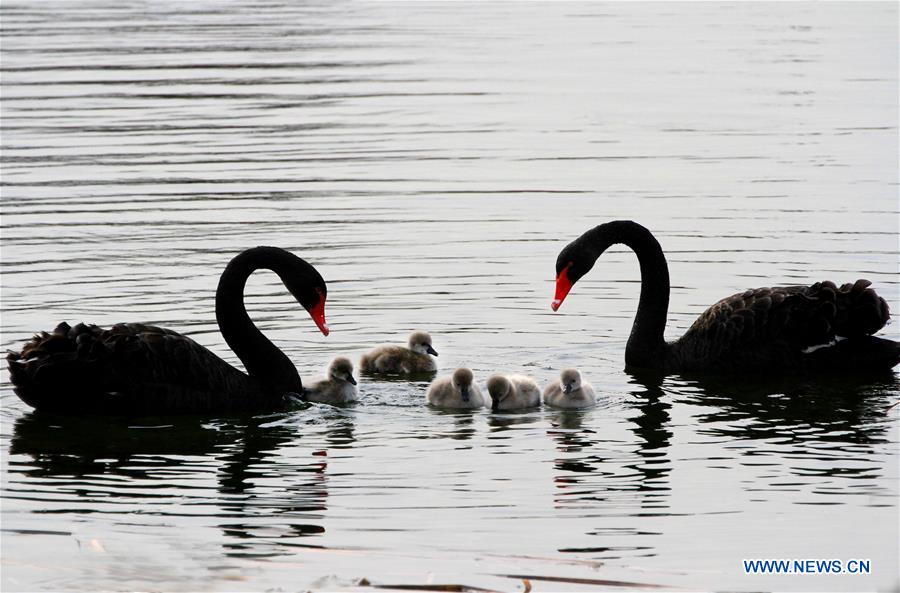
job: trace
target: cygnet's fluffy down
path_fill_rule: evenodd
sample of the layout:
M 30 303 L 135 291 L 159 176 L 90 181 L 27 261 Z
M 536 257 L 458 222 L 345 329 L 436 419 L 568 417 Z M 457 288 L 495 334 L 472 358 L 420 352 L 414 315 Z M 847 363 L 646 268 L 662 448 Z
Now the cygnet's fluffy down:
M 582 381 L 581 373 L 576 369 L 565 369 L 561 372 L 560 379 L 548 385 L 543 394 L 544 403 L 550 406 L 567 409 L 574 409 L 590 407 L 596 404 L 596 396 L 591 384 Z
M 452 375 L 437 378 L 430 384 L 427 395 L 427 402 L 433 406 L 451 409 L 471 409 L 484 407 L 484 399 L 479 388 L 475 383 L 472 371 L 467 368 L 458 368 Z
M 540 405 L 541 397 L 540 388 L 534 379 L 526 376 L 518 375 L 507 376 L 496 374 L 487 379 L 487 389 L 492 402 L 492 411 L 508 411 L 535 407 Z
M 425 331 L 415 331 L 409 337 L 407 347 L 395 345 L 382 345 L 363 355 L 360 362 L 361 370 L 366 373 L 375 374 L 408 374 L 437 371 L 436 364 L 432 356 L 439 356 L 432 346 L 432 337 Z
M 331 404 L 344 404 L 353 402 L 358 400 L 358 393 L 357 382 L 353 376 L 353 366 L 349 358 L 339 357 L 333 360 L 328 369 L 328 377 L 324 379 L 313 382 L 309 387 L 304 389 L 304 396 L 307 401 Z

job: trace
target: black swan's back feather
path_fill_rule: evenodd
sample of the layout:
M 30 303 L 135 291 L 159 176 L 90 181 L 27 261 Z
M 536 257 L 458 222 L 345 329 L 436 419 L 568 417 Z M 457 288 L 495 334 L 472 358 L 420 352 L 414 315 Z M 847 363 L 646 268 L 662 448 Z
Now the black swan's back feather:
M 184 413 L 214 411 L 237 411 L 262 407 L 261 399 L 270 398 L 256 381 L 236 369 L 190 338 L 170 330 L 137 323 L 122 323 L 105 330 L 93 325 L 79 324 L 73 327 L 62 322 L 52 333 L 42 332 L 26 343 L 20 353 L 9 352 L 7 357 L 11 378 L 17 394 L 29 405 L 44 410 L 61 413 L 147 414 L 160 413 Z
M 844 339 L 853 339 L 853 345 L 862 344 L 864 338 L 883 328 L 891 316 L 886 301 L 869 288 L 871 282 L 862 279 L 838 287 L 830 281 L 819 282 L 809 286 L 794 286 L 751 289 L 723 299 L 704 312 L 681 338 L 672 344 L 670 355 L 681 370 L 719 368 L 723 370 L 743 366 L 822 366 L 830 357 L 824 352 Z M 852 366 L 864 365 L 866 360 L 854 360 Z M 849 345 L 845 344 L 836 351 L 845 351 Z M 889 357 L 880 364 L 889 363 Z

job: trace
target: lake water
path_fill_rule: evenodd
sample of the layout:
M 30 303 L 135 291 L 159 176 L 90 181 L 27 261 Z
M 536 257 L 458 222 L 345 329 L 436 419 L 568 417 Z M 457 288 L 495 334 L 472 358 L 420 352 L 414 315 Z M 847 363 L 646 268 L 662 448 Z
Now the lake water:
M 575 364 L 602 394 L 598 407 L 581 413 L 447 414 L 423 406 L 425 382 L 361 381 L 361 404 L 342 409 L 316 405 L 270 416 L 234 418 L 59 419 L 34 414 L 13 394 L 5 366 L 2 374 L 2 589 L 7 590 L 369 590 L 370 585 L 461 585 L 508 591 L 582 590 L 664 587 L 728 590 L 884 590 L 898 587 L 898 462 L 900 381 L 895 374 L 865 380 L 748 378 L 701 382 L 674 377 L 650 384 L 621 370 L 641 277 L 633 254 L 619 247 L 604 256 L 556 314 L 550 311 L 556 253 L 592 225 L 620 218 L 636 219 L 655 232 L 668 256 L 673 286 L 667 336 L 678 337 L 708 304 L 747 287 L 868 278 L 899 312 L 897 176 L 897 4 L 665 4 L 152 2 L 9 2 L 2 6 L 2 346 L 8 349 L 56 323 L 143 321 L 182 331 L 238 365 L 214 325 L 214 290 L 224 264 L 243 248 L 265 243 L 290 249 L 315 265 L 328 282 L 330 337 L 323 338 L 271 273 L 252 277 L 246 302 L 255 320 L 309 377 L 340 353 L 356 359 L 374 343 L 403 341 L 412 328 L 430 329 L 443 371 L 468 364 L 482 383 L 494 371 L 530 373 L 544 384 Z M 755 558 L 870 559 L 870 575 L 745 575 L 740 561 Z M 898 340 L 896 323 L 881 334 Z

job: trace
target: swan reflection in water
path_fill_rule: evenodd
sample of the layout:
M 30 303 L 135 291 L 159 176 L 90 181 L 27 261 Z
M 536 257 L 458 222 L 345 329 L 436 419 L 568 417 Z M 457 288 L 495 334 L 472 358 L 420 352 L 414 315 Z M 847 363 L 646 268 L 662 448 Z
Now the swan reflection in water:
M 640 439 L 632 446 L 591 430 L 588 416 L 604 410 L 560 411 L 549 416 L 552 427 L 548 432 L 558 451 L 554 464 L 555 507 L 589 509 L 603 518 L 586 523 L 585 534 L 599 537 L 595 546 L 565 549 L 560 552 L 597 553 L 601 559 L 621 558 L 624 551 L 653 556 L 656 550 L 644 540 L 627 540 L 630 535 L 659 535 L 648 528 L 645 518 L 667 514 L 671 506 L 672 444 L 672 409 L 677 406 L 696 411 L 686 430 L 713 438 L 707 444 L 711 453 L 690 462 L 726 467 L 758 464 L 762 456 L 784 457 L 785 446 L 796 463 L 783 469 L 794 474 L 790 487 L 805 489 L 813 496 L 830 494 L 829 503 L 835 504 L 833 480 L 859 479 L 860 492 L 876 496 L 891 495 L 880 483 L 883 461 L 872 458 L 877 443 L 884 441 L 890 423 L 886 413 L 900 380 L 889 374 L 878 379 L 867 376 L 825 379 L 795 378 L 770 378 L 753 382 L 731 378 L 665 376 L 655 373 L 631 374 L 632 387 L 625 403 L 632 411 L 629 430 Z M 749 475 L 747 491 L 784 488 L 784 475 L 771 468 L 763 476 Z M 628 516 L 614 518 L 623 508 Z
M 636 454 L 641 458 L 641 462 L 627 466 L 636 471 L 641 476 L 638 485 L 638 491 L 642 492 L 641 508 L 668 508 L 666 498 L 671 488 L 668 483 L 668 477 L 671 470 L 671 462 L 669 458 L 670 440 L 673 434 L 667 426 L 671 420 L 669 412 L 672 406 L 665 398 L 663 390 L 658 386 L 641 384 L 631 381 L 636 387 L 631 390 L 629 403 L 638 413 L 628 419 L 635 425 L 628 429 L 641 439 Z
M 469 441 L 475 436 L 477 432 L 475 421 L 478 410 L 457 410 L 429 409 L 429 412 L 439 417 L 443 421 L 448 421 L 446 427 L 438 431 L 432 430 L 427 434 L 419 438 L 447 438 L 460 441 Z M 452 424 L 449 422 L 452 418 Z
M 666 514 L 669 504 L 669 475 L 672 469 L 668 456 L 670 434 L 662 425 L 668 418 L 665 407 L 654 393 L 649 408 L 662 407 L 662 413 L 643 414 L 630 418 L 636 425 L 631 431 L 642 437 L 637 444 L 619 440 L 589 428 L 591 415 L 606 412 L 603 408 L 553 411 L 550 417 L 551 428 L 546 432 L 554 442 L 557 454 L 554 464 L 554 506 L 561 510 L 573 510 L 587 514 L 583 522 L 584 535 L 589 537 L 590 544 L 558 549 L 562 553 L 591 554 L 593 560 L 607 560 L 638 556 L 656 556 L 655 548 L 645 536 L 658 534 L 647 529 L 645 516 Z M 645 390 L 639 389 L 636 393 L 643 395 Z
M 197 512 L 200 517 L 211 504 L 220 510 L 204 515 L 227 536 L 223 545 L 227 557 L 267 557 L 294 554 L 296 547 L 319 547 L 307 544 L 308 537 L 325 533 L 321 524 L 328 497 L 328 452 L 320 449 L 299 457 L 292 451 L 287 457 L 288 445 L 302 444 L 305 428 L 284 414 L 213 421 L 197 417 L 170 417 L 144 418 L 130 426 L 114 419 L 63 417 L 35 412 L 19 418 L 14 424 L 10 450 L 11 456 L 29 455 L 30 461 L 10 457 L 10 489 L 27 489 L 33 498 L 45 497 L 60 505 L 60 492 L 75 494 L 54 512 L 80 516 L 88 503 L 92 512 L 108 511 L 125 515 L 138 511 L 163 516 Z M 334 448 L 352 447 L 355 441 L 352 416 L 330 421 L 324 441 Z M 121 478 L 153 482 L 157 486 L 120 490 Z M 213 471 L 217 489 L 211 493 L 205 479 Z
M 313 546 L 324 531 L 323 518 L 329 495 L 327 450 L 303 450 L 304 436 L 317 429 L 329 450 L 356 446 L 354 414 L 322 405 L 317 425 L 299 424 L 291 414 L 218 420 L 196 417 L 149 417 L 131 426 L 113 419 L 50 416 L 35 411 L 20 418 L 13 424 L 7 490 L 28 493 L 29 500 L 51 500 L 55 513 L 78 516 L 90 511 L 123 516 L 140 512 L 165 517 L 193 513 L 225 534 L 224 553 L 229 556 L 292 555 L 298 547 Z M 554 506 L 620 514 L 612 526 L 605 518 L 586 523 L 584 534 L 601 537 L 594 549 L 606 557 L 624 551 L 622 535 L 653 535 L 637 517 L 665 513 L 670 504 L 672 464 L 673 407 L 688 411 L 694 418 L 680 429 L 705 438 L 716 453 L 695 461 L 722 464 L 721 451 L 727 451 L 729 465 L 760 461 L 753 456 L 783 456 L 786 446 L 795 462 L 758 486 L 774 487 L 786 471 L 808 479 L 801 485 L 816 494 L 834 480 L 858 479 L 866 492 L 878 495 L 882 469 L 871 455 L 886 437 L 890 419 L 886 413 L 900 381 L 891 375 L 877 379 L 776 379 L 752 382 L 725 379 L 633 375 L 626 405 L 629 431 L 638 438 L 615 440 L 594 430 L 590 415 L 606 413 L 603 408 L 580 411 L 537 411 L 521 415 L 488 414 L 491 439 L 519 426 L 549 420 L 548 434 L 557 450 L 553 464 Z M 433 421 L 421 437 L 471 441 L 481 414 L 431 411 Z M 121 488 L 124 482 L 145 481 L 147 488 Z
M 667 508 L 666 496 L 671 489 L 667 480 L 672 467 L 668 456 L 669 440 L 672 434 L 664 425 L 670 420 L 667 410 L 671 405 L 661 400 L 662 391 L 658 388 L 652 389 L 642 387 L 631 394 L 637 398 L 636 408 L 641 413 L 628 419 L 636 425 L 628 429 L 641 438 L 636 447 L 613 441 L 592 429 L 583 427 L 585 417 L 595 413 L 603 413 L 602 409 L 555 411 L 550 418 L 551 428 L 548 432 L 560 454 L 554 464 L 558 474 L 553 478 L 560 492 L 555 502 L 560 506 L 575 500 L 606 500 L 609 496 L 624 492 L 640 492 L 640 506 L 648 508 Z M 587 486 L 586 481 L 592 481 L 597 487 Z
M 872 459 L 876 444 L 884 441 L 890 422 L 886 412 L 892 403 L 890 394 L 900 388 L 900 379 L 888 372 L 881 375 L 863 374 L 822 377 L 798 376 L 770 376 L 751 381 L 722 376 L 663 376 L 650 373 L 632 374 L 632 382 L 645 388 L 644 416 L 633 420 L 642 425 L 640 435 L 658 423 L 649 421 L 650 415 L 662 413 L 660 393 L 668 393 L 673 405 L 694 407 L 692 429 L 701 437 L 713 437 L 708 445 L 716 447 L 716 457 L 729 450 L 742 465 L 756 464 L 765 456 L 782 457 L 786 448 L 796 462 L 782 469 L 797 477 L 878 478 L 882 469 L 881 461 Z M 769 486 L 775 486 L 784 476 L 771 475 Z M 809 481 L 808 487 L 820 489 L 824 482 Z
M 887 427 L 886 412 L 892 403 L 890 394 L 900 388 L 900 379 L 888 371 L 880 375 L 786 376 L 763 377 L 752 381 L 723 376 L 689 376 L 664 378 L 644 375 L 633 375 L 634 381 L 646 386 L 648 390 L 661 389 L 675 393 L 679 402 L 711 409 L 696 415 L 701 433 L 740 439 L 777 439 L 798 444 L 825 442 L 867 444 L 881 439 Z

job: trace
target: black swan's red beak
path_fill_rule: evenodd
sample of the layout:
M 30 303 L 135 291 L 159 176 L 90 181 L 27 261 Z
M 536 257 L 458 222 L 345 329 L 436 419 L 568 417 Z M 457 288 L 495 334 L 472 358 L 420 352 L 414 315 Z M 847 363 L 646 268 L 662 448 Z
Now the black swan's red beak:
M 325 315 L 325 299 L 323 295 L 316 304 L 308 310 L 310 315 L 324 336 L 329 336 L 329 329 L 326 322 Z
M 551 304 L 552 311 L 557 311 L 565 299 L 574 284 L 569 277 L 568 271 L 572 264 L 568 264 L 559 274 L 556 280 L 556 290 L 554 299 Z

